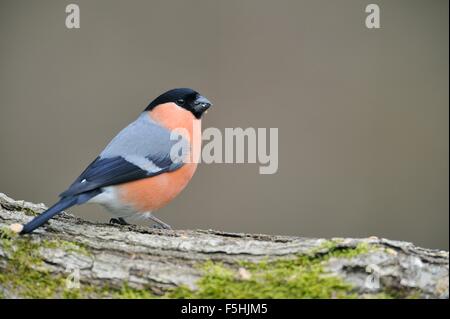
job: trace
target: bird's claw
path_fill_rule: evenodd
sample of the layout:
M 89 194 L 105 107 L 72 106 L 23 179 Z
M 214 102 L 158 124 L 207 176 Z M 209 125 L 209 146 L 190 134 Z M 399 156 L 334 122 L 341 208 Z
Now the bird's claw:
M 128 225 L 128 223 L 122 218 L 111 218 L 109 222 L 111 224 L 126 225 Z
M 164 224 L 154 223 L 151 227 L 151 228 L 156 229 L 161 229 L 172 230 L 172 227 L 170 225 L 166 224 Z

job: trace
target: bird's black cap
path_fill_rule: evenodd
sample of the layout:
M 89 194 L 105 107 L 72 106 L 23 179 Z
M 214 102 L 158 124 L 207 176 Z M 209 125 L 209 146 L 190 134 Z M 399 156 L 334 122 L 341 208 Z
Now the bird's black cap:
M 157 106 L 161 104 L 168 103 L 174 103 L 183 108 L 190 111 L 198 119 L 200 119 L 202 115 L 212 104 L 210 101 L 196 91 L 192 89 L 188 88 L 177 88 L 168 91 L 162 94 L 152 101 L 149 105 L 144 111 L 150 111 Z

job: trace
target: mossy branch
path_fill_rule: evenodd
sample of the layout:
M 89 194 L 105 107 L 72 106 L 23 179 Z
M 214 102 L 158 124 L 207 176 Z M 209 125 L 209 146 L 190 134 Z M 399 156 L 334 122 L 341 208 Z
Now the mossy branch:
M 45 209 L 45 205 L 13 200 L 0 192 L 0 297 L 7 298 L 25 297 L 38 298 L 87 298 L 91 297 L 120 298 L 361 298 L 448 298 L 448 252 L 421 248 L 409 243 L 372 237 L 360 239 L 342 238 L 332 240 L 295 237 L 229 233 L 210 230 L 159 230 L 136 226 L 120 226 L 88 222 L 64 213 L 30 235 L 19 236 L 9 231 L 8 226 L 13 223 L 24 223 Z

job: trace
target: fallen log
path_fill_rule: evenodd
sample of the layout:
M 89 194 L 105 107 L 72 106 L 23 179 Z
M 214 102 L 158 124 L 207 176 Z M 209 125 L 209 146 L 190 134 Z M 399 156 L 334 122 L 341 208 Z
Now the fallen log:
M 125 226 L 89 222 L 64 212 L 30 235 L 19 236 L 8 229 L 12 223 L 25 223 L 45 209 L 45 205 L 13 200 L 0 192 L 0 297 L 5 298 L 367 298 L 448 298 L 449 253 L 445 251 L 421 248 L 410 243 L 374 237 L 366 238 L 340 238 L 326 239 L 234 233 L 211 230 L 163 230 L 133 225 Z

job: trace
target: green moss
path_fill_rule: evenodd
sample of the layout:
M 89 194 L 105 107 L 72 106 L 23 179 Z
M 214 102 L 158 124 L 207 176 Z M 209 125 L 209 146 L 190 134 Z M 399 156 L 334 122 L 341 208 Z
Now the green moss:
M 414 288 L 408 289 L 401 289 L 403 290 L 396 289 L 391 287 L 391 288 L 386 289 L 385 293 L 394 299 L 420 299 L 421 297 L 420 291 Z
M 92 285 L 85 283 L 80 283 L 80 288 L 76 288 L 68 289 L 66 285 L 66 276 L 52 273 L 42 266 L 43 261 L 40 251 L 41 248 L 56 249 L 61 248 L 67 253 L 74 253 L 86 255 L 90 255 L 88 248 L 81 244 L 57 239 L 33 241 L 28 238 L 20 236 L 6 228 L 0 229 L 0 245 L 2 249 L 8 256 L 8 262 L 5 269 L 0 274 L 0 286 L 4 287 L 10 292 L 20 297 L 45 299 L 46 298 L 67 298 L 74 299 L 95 297 L 96 298 L 153 298 L 156 296 L 149 291 L 130 288 L 126 285 L 118 289 Z M 0 298 L 4 298 L 4 295 L 0 292 Z
M 341 246 L 342 240 L 340 239 L 333 240 L 326 240 L 323 244 L 316 248 L 312 249 L 308 255 L 312 257 L 315 256 L 320 256 L 322 255 L 327 258 L 333 257 L 338 258 L 352 258 L 359 255 L 368 253 L 369 251 L 377 249 L 375 247 L 371 247 L 366 243 L 361 243 L 356 246 L 351 248 L 343 246 Z
M 44 298 L 53 296 L 57 286 L 60 286 L 60 282 L 46 271 L 39 271 L 38 268 L 42 261 L 39 255 L 39 244 L 13 235 L 7 231 L 2 230 L 1 243 L 3 249 L 9 256 L 7 267 L 0 275 L 0 283 L 11 290 L 16 291 L 20 296 L 35 298 Z
M 9 255 L 8 262 L 5 270 L 0 275 L 0 284 L 19 296 L 27 298 L 49 298 L 67 295 L 74 297 L 75 291 L 66 289 L 66 281 L 63 276 L 53 274 L 42 267 L 43 261 L 39 251 L 41 247 L 52 248 L 57 245 L 56 241 L 40 241 L 35 242 L 23 237 L 18 236 L 6 229 L 0 230 L 1 244 L 3 251 Z
M 198 289 L 192 290 L 186 287 L 177 287 L 166 295 L 171 298 L 354 298 L 358 297 L 353 291 L 351 286 L 339 278 L 326 273 L 323 267 L 324 261 L 332 257 L 339 258 L 350 258 L 369 251 L 369 247 L 365 245 L 360 245 L 354 248 L 340 248 L 336 242 L 326 242 L 323 247 L 319 247 L 318 251 L 326 251 L 322 253 L 312 253 L 307 255 L 299 256 L 293 259 L 281 259 L 273 261 L 265 261 L 257 263 L 246 262 L 241 264 L 241 269 L 237 270 L 219 263 L 208 262 L 202 267 L 205 274 L 198 282 Z
M 125 284 L 121 289 L 113 293 L 112 296 L 113 298 L 122 299 L 151 299 L 156 298 L 158 297 L 149 290 L 132 288 Z
M 46 248 L 55 249 L 59 248 L 64 250 L 65 251 L 70 253 L 71 252 L 82 254 L 87 256 L 91 255 L 90 254 L 86 246 L 81 243 L 73 242 L 57 239 L 58 240 L 53 239 L 53 240 L 43 240 L 40 246 Z
M 35 216 L 39 215 L 39 214 L 30 208 L 26 207 L 22 207 L 21 210 L 22 211 L 26 214 L 25 215 L 34 217 Z

